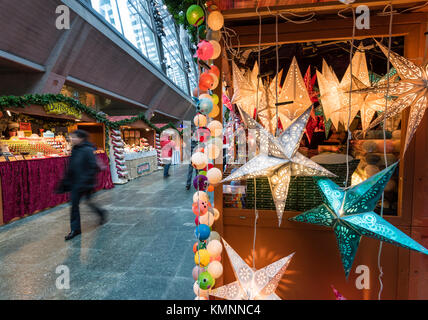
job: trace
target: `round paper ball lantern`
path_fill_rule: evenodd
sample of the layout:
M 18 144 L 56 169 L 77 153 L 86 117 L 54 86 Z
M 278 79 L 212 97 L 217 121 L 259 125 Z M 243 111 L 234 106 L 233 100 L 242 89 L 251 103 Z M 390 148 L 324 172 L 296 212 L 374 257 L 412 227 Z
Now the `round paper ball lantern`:
M 209 251 L 210 256 L 214 258 L 218 256 L 222 253 L 222 249 L 223 249 L 221 242 L 218 240 L 213 240 L 208 243 L 207 247 L 208 253 Z
M 201 267 L 205 267 L 209 264 L 210 260 L 210 256 L 208 251 L 206 249 L 202 249 L 202 250 L 197 251 L 194 258 L 195 262 L 195 264 L 200 266 Z M 209 229 L 208 226 L 207 228 Z
M 214 187 L 215 186 L 209 185 L 207 189 L 208 192 L 214 192 Z
M 203 115 L 207 115 L 211 112 L 213 108 L 213 104 L 212 99 L 204 98 L 203 98 L 199 100 L 198 108 L 199 112 L 203 114 Z
M 199 201 L 192 204 L 192 210 L 195 215 L 200 216 L 205 215 L 208 211 L 208 202 L 202 201 L 204 200 L 199 200 Z
M 216 103 L 215 105 L 214 103 L 213 108 L 209 114 L 207 115 L 212 118 L 216 118 L 219 114 L 220 110 L 218 105 Z
M 216 144 L 210 143 L 209 142 L 206 149 L 208 158 L 213 160 L 217 159 L 220 155 L 221 154 L 221 150 Z
M 197 191 L 193 196 L 193 202 L 196 202 L 200 200 L 207 202 L 209 202 L 209 197 L 207 193 L 203 191 Z
M 223 273 L 223 268 L 222 264 L 218 261 L 213 261 L 209 263 L 207 271 L 209 272 L 214 279 L 217 279 L 221 277 Z
M 207 126 L 210 131 L 212 136 L 214 137 L 218 137 L 222 135 L 223 131 L 223 127 L 222 123 L 216 120 L 212 120 Z
M 221 238 L 219 234 L 217 233 L 219 232 L 214 231 L 212 231 L 210 235 L 208 242 L 209 240 L 209 242 L 215 240 L 219 240 L 220 242 Z
M 223 27 L 224 23 L 224 18 L 220 11 L 214 11 L 209 14 L 207 22 L 210 29 L 214 30 L 212 31 L 217 31 L 221 29 Z
M 214 40 L 218 42 L 220 42 L 220 41 L 222 37 L 220 30 L 216 31 L 209 29 L 207 33 L 207 35 L 206 39 L 209 40 Z
M 195 140 L 199 142 L 199 143 L 203 143 L 207 142 L 211 135 L 211 133 L 209 129 L 207 128 L 200 128 L 196 130 L 195 135 Z M 203 145 L 199 145 L 198 148 L 204 148 L 204 146 Z M 201 152 L 203 152 L 202 150 Z
M 203 24 L 199 26 L 198 31 L 199 38 L 202 40 L 205 40 L 207 35 L 207 29 L 205 25 L 206 24 Z
M 202 91 L 207 91 L 211 89 L 213 87 L 214 83 L 214 78 L 208 73 L 202 73 L 199 78 L 199 89 Z
M 201 274 L 206 271 L 205 270 L 205 269 L 199 266 L 195 266 L 192 271 L 192 274 L 193 278 L 195 281 L 198 280 L 200 274 Z
M 211 40 L 208 42 L 210 42 L 213 48 L 213 53 L 211 57 L 212 60 L 214 60 L 218 58 L 220 56 L 221 52 L 221 45 L 215 40 Z
M 207 120 L 206 116 L 205 116 L 201 114 L 197 114 L 194 118 L 194 122 L 195 126 L 200 127 L 205 127 L 207 124 Z
M 191 5 L 188 9 L 186 13 L 186 17 L 189 24 L 195 26 L 199 26 L 203 23 L 205 15 L 203 10 L 200 6 L 196 5 Z
M 199 223 L 201 224 L 208 225 L 210 227 L 214 224 L 215 220 L 214 215 L 210 212 L 208 212 L 208 213 L 204 215 L 199 217 Z
M 210 234 L 211 231 L 209 226 L 204 224 L 201 224 L 195 228 L 195 236 L 201 241 L 203 241 L 209 238 Z
M 209 72 L 207 73 L 211 73 L 214 74 L 218 77 L 220 77 L 220 71 L 218 67 L 214 65 L 210 66 L 211 69 L 207 71 Z M 216 40 L 212 40 L 210 41 L 214 41 Z
M 199 286 L 198 281 L 195 281 L 193 289 L 195 294 L 199 299 L 197 300 L 203 300 L 204 298 L 207 299 L 209 295 L 210 290 L 202 290 Z
M 203 153 L 199 152 L 192 154 L 192 159 L 191 157 L 193 167 L 199 170 L 204 168 L 207 166 L 208 160 L 207 156 Z
M 214 48 L 212 44 L 208 41 L 204 40 L 198 44 L 196 53 L 198 58 L 202 60 L 207 60 L 211 59 L 214 53 Z
M 214 287 L 215 283 L 215 281 L 211 274 L 208 272 L 204 272 L 199 275 L 198 280 L 199 287 L 203 290 L 208 290 Z
M 213 83 L 210 89 L 211 90 L 213 90 L 217 88 L 219 84 L 219 78 L 213 73 L 209 73 L 209 74 L 212 78 L 213 79 Z
M 213 208 L 214 213 L 213 213 L 215 221 L 216 221 L 220 218 L 220 214 L 219 210 L 218 210 L 215 208 Z
M 199 175 L 195 177 L 193 181 L 193 184 L 196 190 L 200 191 L 204 191 L 207 189 L 208 185 L 208 180 L 207 176 Z
M 200 100 L 205 98 L 210 99 L 213 103 L 214 105 L 214 101 L 211 95 L 210 94 L 204 93 L 205 94 L 201 94 L 199 97 Z
M 199 242 L 199 241 L 195 243 L 193 247 L 193 252 L 195 253 L 199 250 L 206 249 L 207 247 L 206 242 Z
M 207 172 L 205 171 L 199 171 L 199 175 L 201 175 L 206 176 Z
M 219 98 L 217 94 L 213 94 L 211 97 L 213 101 L 214 106 L 215 105 L 218 105 L 219 101 Z M 218 77 L 220 76 L 215 75 Z
M 222 173 L 220 169 L 216 168 L 211 168 L 207 173 L 208 182 L 213 185 L 219 184 L 222 179 Z

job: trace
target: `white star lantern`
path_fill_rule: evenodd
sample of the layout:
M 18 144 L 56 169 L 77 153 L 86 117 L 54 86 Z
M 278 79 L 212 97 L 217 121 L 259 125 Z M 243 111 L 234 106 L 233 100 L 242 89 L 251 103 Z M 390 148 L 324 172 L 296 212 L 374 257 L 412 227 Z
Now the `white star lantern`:
M 371 124 L 369 129 L 379 125 L 383 120 L 385 116 L 387 119 L 396 116 L 405 109 L 410 107 L 410 112 L 404 150 L 405 153 L 424 115 L 425 111 L 428 107 L 428 61 L 421 66 L 415 64 L 409 60 L 393 52 L 390 52 L 390 61 L 397 71 L 401 81 L 390 83 L 389 95 L 398 97 L 381 117 L 379 117 Z M 377 93 L 387 93 L 387 85 L 374 87 L 373 91 Z M 376 42 L 386 56 L 388 56 L 388 49 L 378 42 Z
M 292 258 L 294 253 L 275 262 L 259 270 L 254 270 L 248 266 L 248 265 L 226 241 L 222 239 L 228 256 L 232 266 L 237 281 L 212 290 L 210 295 L 223 299 L 232 300 L 282 300 L 279 296 L 275 294 L 276 289 Z
M 291 176 L 316 176 L 331 177 L 335 175 L 321 166 L 297 152 L 302 137 L 312 108 L 311 106 L 300 116 L 292 122 L 288 128 L 277 138 L 265 130 L 254 120 L 242 110 L 240 110 L 243 119 L 249 129 L 256 129 L 256 137 L 260 142 L 260 149 L 267 148 L 266 152 L 262 152 L 249 161 L 226 178 L 222 182 L 247 179 L 267 176 L 271 189 L 272 195 L 276 208 L 279 224 L 281 225 L 283 214 L 285 207 Z

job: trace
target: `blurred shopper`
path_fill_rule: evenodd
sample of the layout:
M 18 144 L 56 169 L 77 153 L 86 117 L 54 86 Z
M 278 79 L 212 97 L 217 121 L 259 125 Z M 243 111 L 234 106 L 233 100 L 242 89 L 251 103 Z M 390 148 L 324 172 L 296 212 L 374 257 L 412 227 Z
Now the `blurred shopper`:
M 190 190 L 192 181 L 193 173 L 194 170 L 196 176 L 198 171 L 193 167 L 191 160 L 188 166 L 188 172 L 186 185 L 186 189 L 189 190 Z M 194 137 L 194 128 L 192 125 L 192 130 L 193 130 L 192 134 L 191 143 L 191 155 L 193 155 L 194 150 L 198 144 L 197 139 L 198 138 Z
M 96 179 L 98 171 L 101 169 L 97 163 L 96 157 L 94 153 L 95 148 L 88 140 L 89 135 L 86 131 L 80 130 L 76 130 L 70 135 L 70 139 L 72 146 L 72 150 L 71 155 L 66 173 L 59 187 L 59 193 L 71 192 L 71 212 L 70 216 L 71 232 L 64 238 L 67 241 L 82 233 L 81 232 L 80 211 L 79 206 L 81 198 L 85 197 L 90 208 L 97 213 L 100 219 L 100 224 L 104 224 L 106 217 L 106 212 L 91 201 L 91 196 L 96 186 Z
M 173 140 L 172 139 L 172 135 L 168 135 L 161 138 L 160 145 L 161 143 L 161 159 L 164 166 L 164 178 L 166 178 L 170 176 L 169 174 L 169 170 L 172 162 L 172 158 L 174 147 L 175 149 L 175 144 Z

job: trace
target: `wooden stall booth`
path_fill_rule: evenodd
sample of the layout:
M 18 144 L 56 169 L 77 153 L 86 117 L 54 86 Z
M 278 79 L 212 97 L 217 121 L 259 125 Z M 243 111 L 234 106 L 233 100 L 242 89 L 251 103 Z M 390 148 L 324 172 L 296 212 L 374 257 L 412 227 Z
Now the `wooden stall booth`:
M 214 204 L 223 213 L 215 225 L 215 229 L 251 267 L 253 262 L 253 241 L 255 217 L 254 198 L 258 197 L 257 207 L 258 211 L 255 263 L 256 269 L 262 268 L 283 257 L 296 252 L 276 291 L 281 299 L 335 299 L 332 286 L 348 299 L 378 299 L 379 293 L 382 299 L 428 299 L 428 256 L 383 242 L 379 260 L 380 241 L 367 237 L 362 237 L 349 277 L 345 276 L 334 232 L 330 228 L 295 222 L 288 220 L 307 209 L 297 209 L 290 204 L 294 194 L 289 195 L 286 208 L 280 228 L 276 211 L 268 206 L 268 202 L 273 204 L 272 197 L 264 202 L 262 196 L 270 191 L 263 190 L 263 181 L 257 180 L 256 194 L 253 182 L 247 181 L 246 202 L 242 207 L 227 205 L 228 195 L 223 193 L 223 186 L 216 186 Z M 290 54 L 291 58 L 281 60 L 280 69 L 284 69 L 283 81 L 291 64 L 293 55 L 297 55 L 297 61 L 304 65 L 303 75 L 314 54 L 324 47 L 336 44 L 342 47 L 348 62 L 338 73 L 344 74 L 349 64 L 349 52 L 353 31 L 352 11 L 348 10 L 342 13 L 347 19 L 336 14 L 347 7 L 337 1 L 325 1 L 318 3 L 305 2 L 301 4 L 285 0 L 273 3 L 269 8 L 261 6 L 257 12 L 253 1 L 239 1 L 239 6 L 233 6 L 238 1 L 219 1 L 225 20 L 225 25 L 239 35 L 230 39 L 234 49 L 241 51 L 240 60 L 233 56 L 231 51 L 223 49 L 222 57 L 214 62 L 221 69 L 229 98 L 234 93 L 231 61 L 252 70 L 257 57 L 258 46 L 262 48 L 261 74 L 266 73 L 269 59 L 275 70 L 275 45 L 280 46 L 280 55 Z M 385 212 L 384 219 L 427 248 L 428 244 L 428 148 L 428 117 L 426 112 L 405 154 L 404 152 L 404 138 L 395 143 L 399 149 L 394 159 L 400 160 L 399 168 L 395 174 L 396 192 L 396 206 L 391 205 L 391 212 Z M 419 1 L 357 1 L 351 6 L 367 5 L 370 9 L 370 29 L 355 29 L 354 52 L 377 50 L 374 38 L 379 42 L 388 44 L 390 16 L 381 13 L 390 2 L 398 14 L 394 14 L 392 28 L 393 49 L 398 53 L 420 66 L 427 57 L 426 36 L 428 18 L 425 7 L 418 7 Z M 313 14 L 315 18 L 307 23 L 293 24 L 280 19 L 277 27 L 274 20 L 277 13 L 286 16 L 287 12 Z M 216 281 L 218 286 L 236 281 L 231 265 L 223 249 L 222 259 L 224 268 L 223 278 Z M 394 129 L 398 135 L 406 137 L 409 115 L 409 107 L 400 113 L 400 125 Z M 380 67 L 384 69 L 382 76 L 386 74 L 387 61 L 379 49 L 373 55 L 384 58 L 384 63 L 368 67 L 375 69 Z M 296 191 L 296 203 L 314 202 L 309 196 L 304 199 L 298 196 L 308 190 Z M 373 145 L 375 139 L 384 140 L 373 133 L 373 137 L 364 137 Z M 378 262 L 382 268 L 382 293 L 378 277 L 380 273 Z M 261 34 L 259 39 L 259 13 L 262 19 Z M 300 148 L 301 153 L 311 158 L 311 154 Z M 355 155 L 356 159 L 362 161 L 366 158 Z M 351 131 L 357 130 L 357 125 L 349 127 Z M 220 96 L 223 92 L 219 88 L 215 93 Z M 337 56 L 326 62 L 333 64 Z M 268 76 L 272 80 L 274 72 Z M 292 176 L 292 183 L 297 183 Z
M 52 207 L 68 201 L 68 195 L 55 193 L 59 182 L 63 176 L 71 150 L 71 145 L 68 138 L 69 134 L 75 130 L 82 129 L 88 132 L 90 136 L 89 141 L 94 145 L 97 158 L 108 167 L 108 159 L 105 149 L 105 124 L 98 122 L 94 116 L 85 112 L 83 106 L 80 110 L 59 98 L 44 105 L 32 104 L 25 104 L 18 106 L 4 104 L 3 116 L 0 120 L 1 147 L 0 164 L 1 193 L 0 224 L 4 224 Z M 96 190 L 109 189 L 113 187 L 110 170 L 106 169 L 98 174 L 98 184 Z

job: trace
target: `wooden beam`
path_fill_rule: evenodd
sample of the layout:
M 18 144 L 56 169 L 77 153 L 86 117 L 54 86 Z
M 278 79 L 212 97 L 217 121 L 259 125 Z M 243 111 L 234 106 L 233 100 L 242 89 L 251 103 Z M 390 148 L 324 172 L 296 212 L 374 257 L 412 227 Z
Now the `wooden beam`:
M 323 21 L 315 21 L 311 23 L 298 25 L 289 23 L 281 23 L 278 27 L 278 39 L 280 44 L 321 41 L 346 40 L 352 38 L 352 19 L 345 19 L 338 17 L 337 18 Z M 394 16 L 393 33 L 396 36 L 409 34 L 409 27 L 415 27 L 427 21 L 428 17 L 427 13 L 415 13 L 411 14 L 401 15 Z M 233 48 L 254 47 L 258 46 L 259 37 L 258 32 L 258 25 L 251 25 L 234 27 L 233 29 L 239 36 L 239 43 L 237 38 L 232 38 L 232 44 Z M 389 35 L 389 17 L 383 16 L 376 16 L 371 18 L 370 29 L 356 30 L 356 39 L 365 38 L 375 36 L 380 37 Z M 276 44 L 275 24 L 262 25 L 262 46 L 272 46 Z
M 268 17 L 280 13 L 287 13 L 285 12 L 300 14 L 315 12 L 316 13 L 324 13 L 335 12 L 344 9 L 348 6 L 337 1 L 331 1 L 329 2 L 313 3 L 286 5 L 259 8 L 258 13 L 263 17 Z M 400 6 L 411 7 L 424 4 L 424 1 L 406 0 L 393 0 L 389 1 L 379 0 L 357 0 L 356 2 L 350 5 L 355 8 L 361 5 L 366 5 L 372 9 L 385 7 L 387 3 L 391 3 L 395 7 Z M 251 8 L 239 9 L 233 9 L 222 11 L 224 17 L 226 22 L 228 21 L 240 19 L 246 19 L 259 18 L 255 7 Z

